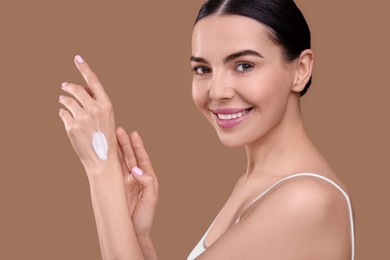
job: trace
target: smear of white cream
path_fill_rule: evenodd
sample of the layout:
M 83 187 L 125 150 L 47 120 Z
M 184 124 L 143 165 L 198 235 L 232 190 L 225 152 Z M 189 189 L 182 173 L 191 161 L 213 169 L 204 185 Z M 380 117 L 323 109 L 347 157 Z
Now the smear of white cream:
M 99 130 L 97 130 L 97 131 L 93 133 L 92 140 L 92 145 L 94 149 L 95 152 L 100 160 L 107 160 L 108 148 L 108 144 L 105 135 Z

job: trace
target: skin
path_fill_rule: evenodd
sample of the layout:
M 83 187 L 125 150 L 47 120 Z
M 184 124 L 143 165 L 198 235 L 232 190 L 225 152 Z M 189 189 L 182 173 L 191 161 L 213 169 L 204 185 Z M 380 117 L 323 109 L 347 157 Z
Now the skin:
M 205 241 L 206 251 L 196 259 L 350 259 L 350 237 L 348 209 L 343 195 L 331 185 L 315 178 L 301 177 L 284 182 L 248 208 L 250 201 L 280 179 L 293 173 L 306 172 L 318 173 L 333 180 L 346 190 L 331 168 L 310 139 L 305 130 L 300 109 L 299 93 L 307 83 L 312 73 L 313 55 L 311 50 L 304 50 L 296 61 L 288 62 L 283 58 L 283 50 L 271 40 L 269 30 L 258 22 L 248 18 L 238 16 L 217 15 L 204 18 L 195 25 L 193 33 L 191 65 L 194 71 L 192 94 L 195 104 L 215 129 L 222 143 L 229 147 L 245 146 L 248 160 L 247 170 L 238 180 L 233 192 L 220 212 Z M 60 103 L 65 107 L 60 109 L 60 115 L 70 140 L 84 167 L 90 184 L 93 207 L 103 259 L 157 259 L 150 235 L 155 208 L 158 198 L 158 182 L 149 158 L 138 133 L 134 132 L 129 135 L 121 128 L 116 129 L 111 103 L 101 84 L 86 62 L 76 62 L 74 62 L 86 81 L 87 87 L 69 83 L 62 89 L 70 95 L 60 98 Z M 230 129 L 220 127 L 212 110 L 223 108 L 252 108 L 240 124 Z M 98 128 L 107 136 L 109 150 L 107 161 L 99 161 L 91 146 L 91 135 Z M 134 167 L 139 167 L 144 175 L 138 176 Z M 240 222 L 234 224 L 240 215 Z
M 155 206 L 158 199 L 158 183 L 152 166 L 139 134 L 135 131 L 128 136 L 122 128 L 115 129 L 115 123 L 112 105 L 99 80 L 85 61 L 80 63 L 75 60 L 75 64 L 86 81 L 87 87 L 70 83 L 62 83 L 62 89 L 70 96 L 61 96 L 59 102 L 65 107 L 60 109 L 59 115 L 63 122 L 69 138 L 84 167 L 89 181 L 93 208 L 98 232 L 100 246 L 103 259 L 157 259 L 150 235 Z M 93 150 L 91 143 L 92 134 L 98 129 L 104 133 L 108 142 L 108 159 L 103 161 L 98 158 Z M 144 174 L 140 176 L 131 171 L 136 165 Z

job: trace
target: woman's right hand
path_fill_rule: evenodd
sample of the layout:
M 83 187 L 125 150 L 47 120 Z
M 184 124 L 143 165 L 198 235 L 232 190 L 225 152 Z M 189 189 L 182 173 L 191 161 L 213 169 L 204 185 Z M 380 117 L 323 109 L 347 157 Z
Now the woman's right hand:
M 137 132 L 132 132 L 129 137 L 123 128 L 118 128 L 116 132 L 119 145 L 119 151 L 122 156 L 122 165 L 124 177 L 124 181 L 129 211 L 137 237 L 140 239 L 144 239 L 149 238 L 154 216 L 155 209 L 158 199 L 158 191 L 159 187 L 157 179 L 148 155 L 145 149 L 141 138 Z

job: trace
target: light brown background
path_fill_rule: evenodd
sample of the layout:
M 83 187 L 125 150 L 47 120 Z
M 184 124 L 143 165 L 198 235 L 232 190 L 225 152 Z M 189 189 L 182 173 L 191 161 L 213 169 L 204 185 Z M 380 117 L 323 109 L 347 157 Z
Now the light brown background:
M 136 129 L 141 133 L 152 158 L 161 184 L 160 202 L 156 216 L 153 235 L 160 259 L 184 259 L 203 234 L 227 198 L 237 178 L 245 170 L 245 157 L 242 149 L 227 149 L 220 144 L 213 130 L 194 107 L 190 96 L 191 74 L 188 60 L 191 53 L 190 40 L 193 21 L 202 1 L 170 0 L 166 1 L 74 1 L 3 1 L 1 8 L 1 96 L 1 166 L 0 259 L 101 259 L 86 176 L 67 138 L 58 114 L 59 105 L 57 101 L 62 81 L 84 83 L 73 64 L 73 55 L 81 54 L 100 77 L 113 101 L 118 124 L 130 131 Z M 384 259 L 388 257 L 389 211 L 389 94 L 389 4 L 385 1 L 325 1 L 297 0 L 307 19 L 313 33 L 313 46 L 316 56 L 313 87 L 301 101 L 308 131 L 351 192 L 356 216 L 357 259 Z

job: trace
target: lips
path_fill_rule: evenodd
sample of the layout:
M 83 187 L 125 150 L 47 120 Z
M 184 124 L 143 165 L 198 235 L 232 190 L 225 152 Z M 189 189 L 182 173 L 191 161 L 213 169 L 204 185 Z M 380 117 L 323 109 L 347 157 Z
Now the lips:
M 211 109 L 211 111 L 214 115 L 219 126 L 223 128 L 231 128 L 235 127 L 241 123 L 246 117 L 249 112 L 254 108 L 252 107 L 250 108 L 225 108 Z

